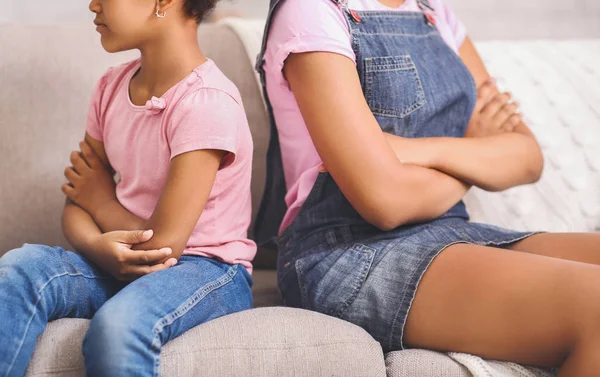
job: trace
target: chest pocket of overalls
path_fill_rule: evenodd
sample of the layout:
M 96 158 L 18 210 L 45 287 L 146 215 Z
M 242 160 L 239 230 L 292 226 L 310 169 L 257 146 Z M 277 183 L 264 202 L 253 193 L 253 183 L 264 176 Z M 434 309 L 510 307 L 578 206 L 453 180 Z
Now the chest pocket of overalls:
M 384 132 L 394 133 L 399 136 L 408 137 L 414 137 L 415 132 L 407 117 L 414 112 L 424 106 L 426 102 L 424 90 L 416 67 L 410 55 L 379 57 L 365 58 L 364 63 L 365 70 L 364 77 L 365 98 L 371 110 L 378 120 Z

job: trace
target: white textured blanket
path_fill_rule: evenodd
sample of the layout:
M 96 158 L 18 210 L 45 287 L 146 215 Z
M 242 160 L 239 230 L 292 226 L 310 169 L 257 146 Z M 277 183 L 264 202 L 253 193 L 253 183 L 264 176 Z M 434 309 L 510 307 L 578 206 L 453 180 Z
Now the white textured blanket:
M 490 193 L 474 188 L 465 199 L 473 221 L 489 223 L 517 230 L 540 230 L 557 232 L 576 231 L 600 231 L 600 63 L 600 40 L 571 40 L 566 41 L 498 41 L 477 43 L 478 48 L 490 72 L 498 81 L 500 87 L 510 90 L 521 104 L 526 120 L 537 137 L 543 149 L 546 161 L 543 177 L 538 184 L 515 188 L 501 193 Z M 450 353 L 450 357 L 467 368 L 476 377 L 548 377 L 553 374 L 534 368 L 527 368 L 511 363 L 489 361 L 470 355 Z M 250 63 L 254 65 L 261 46 L 264 20 L 231 19 L 221 21 L 235 31 L 246 47 Z
M 500 85 L 510 90 L 521 103 L 528 124 L 536 135 L 543 150 L 546 164 L 542 179 L 537 184 L 512 189 L 501 193 L 488 193 L 475 188 L 466 198 L 467 205 L 474 221 L 482 221 L 519 230 L 541 230 L 557 232 L 578 231 L 600 231 L 600 63 L 600 40 L 573 40 L 568 41 L 501 41 L 478 43 L 478 48 L 491 74 L 498 79 Z

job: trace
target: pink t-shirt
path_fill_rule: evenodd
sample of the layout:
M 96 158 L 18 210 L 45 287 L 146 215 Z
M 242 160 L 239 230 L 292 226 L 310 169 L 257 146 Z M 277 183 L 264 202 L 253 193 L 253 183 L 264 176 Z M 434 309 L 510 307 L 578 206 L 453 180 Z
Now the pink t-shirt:
M 117 198 L 125 208 L 140 218 L 147 219 L 152 215 L 167 179 L 171 158 L 190 151 L 206 149 L 228 151 L 219 169 L 209 199 L 185 248 L 183 255 L 198 255 L 217 259 L 232 264 L 243 264 L 251 273 L 252 267 L 251 262 L 256 252 L 256 244 L 246 237 L 251 218 L 251 194 L 250 190 L 253 146 L 251 135 L 240 95 L 236 87 L 210 60 L 198 67 L 183 80 L 169 90 L 160 98 L 153 97 L 145 106 L 135 106 L 129 98 L 129 86 L 132 76 L 140 69 L 139 59 L 109 70 L 101 79 L 93 95 L 87 122 L 87 132 L 93 138 L 102 142 L 111 165 L 120 177 L 116 190 Z
M 270 33 L 265 57 L 266 87 L 272 106 L 278 130 L 287 189 L 286 202 L 288 209 L 280 229 L 284 229 L 290 225 L 308 196 L 318 176 L 318 167 L 322 162 L 315 148 L 301 114 L 294 96 L 282 72 L 285 61 L 290 54 L 316 51 L 337 53 L 347 57 L 355 62 L 347 20 L 341 9 L 330 0 L 286 0 L 281 6 L 274 19 Z M 466 37 L 465 28 L 442 0 L 429 0 L 435 10 L 436 25 L 446 43 L 457 53 Z M 400 7 L 392 9 L 375 0 L 348 0 L 349 9 L 360 11 L 421 11 L 416 0 L 408 0 Z

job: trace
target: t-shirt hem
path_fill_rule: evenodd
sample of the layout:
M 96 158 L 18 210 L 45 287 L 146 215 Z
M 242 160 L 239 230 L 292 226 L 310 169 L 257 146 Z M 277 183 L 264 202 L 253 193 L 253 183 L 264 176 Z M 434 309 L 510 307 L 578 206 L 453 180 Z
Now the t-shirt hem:
M 235 157 L 236 151 L 235 145 L 232 145 L 232 141 L 229 141 L 220 139 L 206 138 L 208 139 L 196 140 L 190 141 L 179 144 L 175 147 L 171 147 L 171 159 L 172 159 L 179 155 L 189 152 L 199 150 L 221 150 L 230 153 Z
M 100 142 L 103 142 L 103 138 L 101 133 L 94 131 L 88 128 L 89 129 L 86 129 L 87 134 L 93 139 Z
M 355 56 L 353 50 L 347 45 L 336 39 L 318 35 L 298 35 L 281 46 L 275 54 L 276 69 L 280 71 L 283 70 L 284 64 L 289 55 L 295 53 L 318 52 L 327 52 L 336 53 L 347 57 L 355 63 Z

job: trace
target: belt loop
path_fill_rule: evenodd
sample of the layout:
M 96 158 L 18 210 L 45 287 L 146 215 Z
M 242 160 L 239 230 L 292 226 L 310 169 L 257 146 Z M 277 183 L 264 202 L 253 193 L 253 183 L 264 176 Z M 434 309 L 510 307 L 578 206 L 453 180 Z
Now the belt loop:
M 344 244 L 350 244 L 354 242 L 354 238 L 351 231 L 350 226 L 344 226 L 340 229 Z
M 329 230 L 327 230 L 325 234 L 327 244 L 331 247 L 334 247 L 338 244 L 337 239 L 334 228 Z

